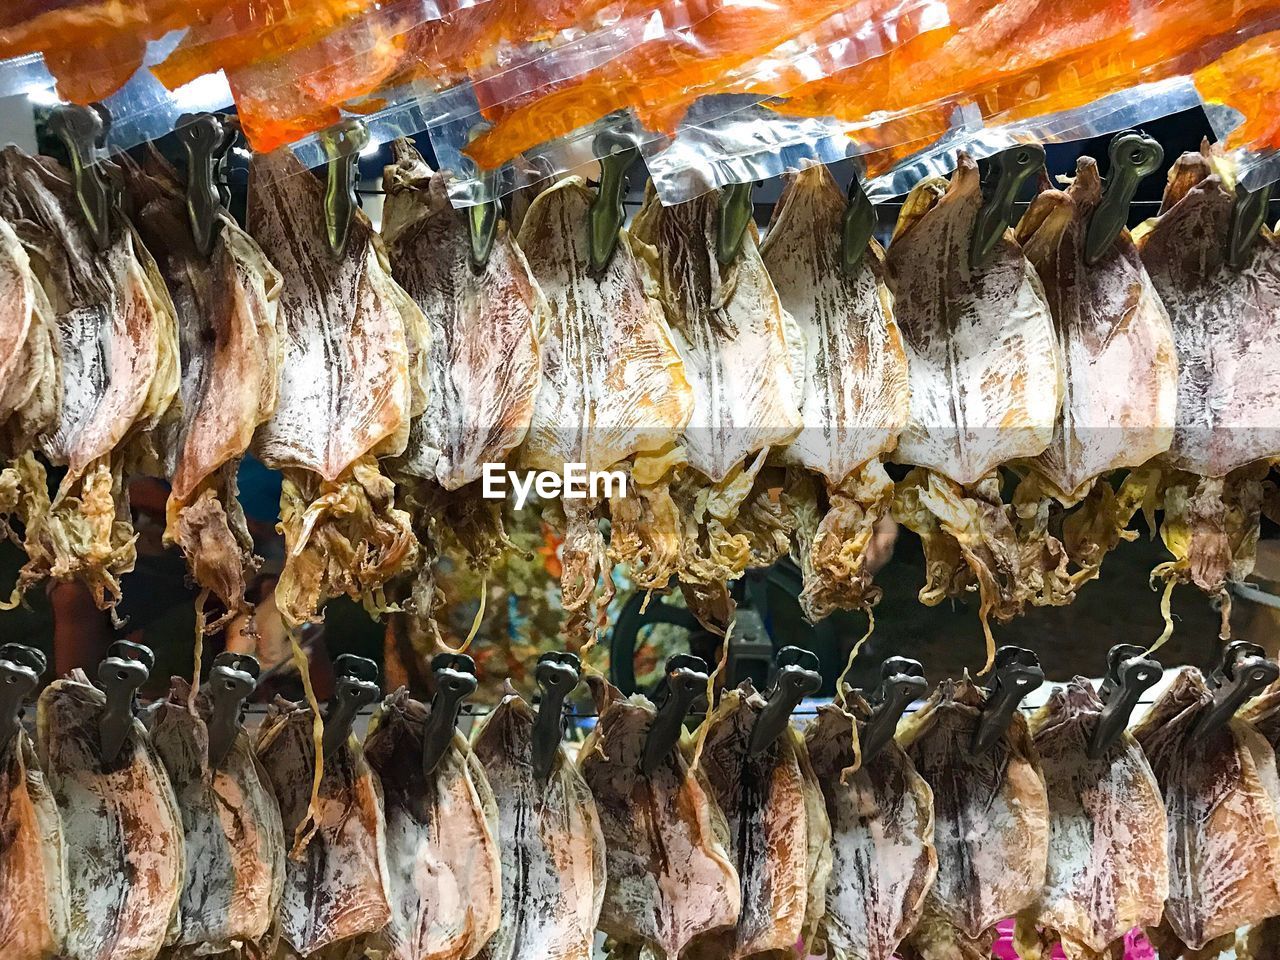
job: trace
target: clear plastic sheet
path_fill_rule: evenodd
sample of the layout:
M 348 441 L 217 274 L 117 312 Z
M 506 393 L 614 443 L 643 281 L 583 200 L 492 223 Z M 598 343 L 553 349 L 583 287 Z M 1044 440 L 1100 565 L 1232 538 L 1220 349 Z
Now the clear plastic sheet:
M 1240 184 L 1253 191 L 1280 179 L 1280 28 L 1253 37 L 1195 73 L 1195 83 L 1216 136 L 1226 149 L 1234 151 L 1235 167 Z

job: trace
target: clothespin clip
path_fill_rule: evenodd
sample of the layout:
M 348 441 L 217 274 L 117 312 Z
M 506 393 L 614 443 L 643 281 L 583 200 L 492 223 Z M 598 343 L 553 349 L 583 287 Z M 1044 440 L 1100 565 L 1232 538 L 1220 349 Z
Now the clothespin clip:
M 99 250 L 105 250 L 110 241 L 112 218 L 119 194 L 119 181 L 108 168 L 108 163 L 97 160 L 97 151 L 103 146 L 109 125 L 109 113 L 99 104 L 88 106 L 65 104 L 52 109 L 48 121 L 48 128 L 64 145 L 70 158 L 73 181 L 78 203 L 94 243 Z
M 872 712 L 862 731 L 861 742 L 861 759 L 864 764 L 881 751 L 893 739 L 898 723 L 907 707 L 914 701 L 923 697 L 927 689 L 927 681 L 920 661 L 903 657 L 889 657 L 881 666 L 881 683 L 869 699 Z
M 326 238 L 330 251 L 336 259 L 344 256 L 355 211 L 358 204 L 355 187 L 355 180 L 360 152 L 369 142 L 368 128 L 358 120 L 347 119 L 321 133 L 319 139 L 327 159 L 325 200 Z
M 1145 647 L 1131 644 L 1117 644 L 1108 651 L 1107 670 L 1098 693 L 1104 704 L 1088 749 L 1090 759 L 1098 759 L 1112 746 L 1127 727 L 1133 710 L 1143 692 L 1150 688 L 1162 675 L 1161 663 L 1146 655 Z
M 627 187 L 626 174 L 639 152 L 633 140 L 621 132 L 607 131 L 597 135 L 593 143 L 593 153 L 600 158 L 600 181 L 589 214 L 589 247 L 591 271 L 596 274 L 603 272 L 611 260 L 619 238 L 619 232 L 625 221 L 623 198 Z
M 181 116 L 175 131 L 187 154 L 186 206 L 196 248 L 203 258 L 211 255 L 218 226 L 223 200 L 222 194 L 215 182 L 217 163 L 230 145 L 226 130 L 218 117 L 208 112 Z
M 435 686 L 429 717 L 425 726 L 423 742 L 423 773 L 429 776 L 435 771 L 451 743 L 463 701 L 474 693 L 478 685 L 474 660 L 466 654 L 444 653 L 433 657 L 432 664 Z
M 864 188 L 862 181 L 864 169 L 860 162 L 856 168 L 848 188 L 848 204 L 842 221 L 841 262 L 846 275 L 851 276 L 856 274 L 875 230 L 877 220 L 874 207 Z
M 1243 704 L 1280 676 L 1280 665 L 1269 659 L 1261 646 L 1247 641 L 1233 641 L 1226 646 L 1219 665 L 1206 680 L 1213 693 L 1213 702 L 1201 713 L 1190 734 L 1192 739 L 1201 738 L 1214 732 L 1226 724 Z
M 219 768 L 226 757 L 241 729 L 243 704 L 256 688 L 260 672 L 260 663 L 251 655 L 227 651 L 218 655 L 211 666 L 206 688 L 212 703 L 212 712 L 208 726 L 208 757 L 211 768 Z
M 1111 247 L 1127 224 L 1130 205 L 1140 183 L 1160 166 L 1164 156 L 1163 149 L 1156 140 L 1138 131 L 1131 130 L 1116 134 L 1109 147 L 1110 167 L 1102 200 L 1091 216 L 1086 233 L 1085 262 L 1091 265 L 1096 264 Z
M 499 213 L 499 203 L 493 195 L 497 174 L 495 170 L 479 171 L 480 180 L 484 183 L 488 199 L 478 204 L 468 207 L 465 212 L 470 244 L 469 262 L 473 271 L 479 273 L 487 265 L 496 238 Z M 487 122 L 479 122 L 471 130 L 468 137 L 470 143 L 493 126 Z
M 371 660 L 351 654 L 342 654 L 334 661 L 334 669 L 337 679 L 334 699 L 330 702 L 328 714 L 324 719 L 324 730 L 322 744 L 323 756 L 326 761 L 349 739 L 354 721 L 360 709 L 373 703 L 380 696 L 377 665 Z
M 1227 264 L 1235 270 L 1243 269 L 1265 221 L 1275 184 L 1269 183 L 1252 192 L 1237 183 L 1235 187 L 1235 192 L 1228 229 L 1227 247 L 1225 257 Z
M 15 643 L 7 643 L 0 647 L 0 754 L 3 754 L 8 745 L 18 733 L 25 699 L 37 688 L 40 678 L 47 668 L 47 661 L 42 652 L 32 647 Z
M 647 776 L 654 773 L 678 743 L 687 713 L 696 699 L 705 692 L 708 679 L 708 665 L 704 659 L 686 654 L 679 654 L 668 658 L 665 669 L 666 695 L 658 709 L 647 736 L 641 759 L 641 772 Z
M 103 762 L 110 763 L 116 759 L 135 719 L 134 711 L 136 691 L 148 678 L 155 661 L 154 654 L 149 647 L 127 641 L 117 641 L 108 648 L 107 657 L 99 664 L 98 679 L 106 694 L 106 705 L 100 721 L 101 755 Z
M 979 756 L 987 753 L 1007 730 L 1014 714 L 1025 696 L 1043 684 L 1044 673 L 1034 652 L 1025 648 L 1009 645 L 996 650 L 992 676 L 986 691 L 986 700 L 973 738 L 972 753 Z
M 717 229 L 717 258 L 720 264 L 728 265 L 736 261 L 741 251 L 747 229 L 753 218 L 753 206 L 751 197 L 753 186 L 752 182 L 729 184 L 721 189 L 719 196 L 719 219 Z
M 549 652 L 540 656 L 535 671 L 535 678 L 541 691 L 541 697 L 531 736 L 531 760 L 535 779 L 540 783 L 548 780 L 554 765 L 554 760 L 562 738 L 563 710 L 565 699 L 579 685 L 581 662 L 577 655 L 566 652 Z
M 820 663 L 816 655 L 799 647 L 788 646 L 779 650 L 776 658 L 777 672 L 764 706 L 754 724 L 748 750 L 748 757 L 756 757 L 769 748 L 785 730 L 796 707 L 804 698 L 815 693 L 821 688 L 822 678 L 819 672 Z
M 977 270 L 987 263 L 999 240 L 1010 225 L 1017 196 L 1026 181 L 1044 166 L 1045 152 L 1040 144 L 1023 144 L 998 153 L 986 161 L 982 179 L 984 203 L 977 216 L 974 227 L 970 255 L 970 267 Z

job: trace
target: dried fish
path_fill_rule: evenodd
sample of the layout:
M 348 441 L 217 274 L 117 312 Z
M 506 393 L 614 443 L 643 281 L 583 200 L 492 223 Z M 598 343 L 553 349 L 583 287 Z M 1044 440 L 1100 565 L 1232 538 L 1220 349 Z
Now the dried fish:
M 192 699 L 188 681 L 174 677 L 169 694 L 152 721 L 150 737 L 167 773 L 181 814 L 186 854 L 186 873 L 180 900 L 180 932 L 165 954 L 172 960 L 233 953 L 246 945 L 260 944 L 267 937 L 283 892 L 286 847 L 279 809 L 266 773 L 254 752 L 248 733 L 241 728 L 217 767 L 210 764 L 208 723 L 212 709 L 203 693 Z
M 833 866 L 820 933 L 832 960 L 891 960 L 902 940 L 914 929 L 939 866 L 934 844 L 933 799 L 930 789 L 900 746 L 891 742 L 866 762 L 855 754 L 854 742 L 871 710 L 856 693 L 844 708 L 834 705 L 820 707 L 817 716 L 804 733 L 807 750 L 822 791 L 831 825 Z
M 526 468 L 562 471 L 567 463 L 582 463 L 587 471 L 602 471 L 652 454 L 648 469 L 634 469 L 631 475 L 649 491 L 638 496 L 661 500 L 670 477 L 664 457 L 691 417 L 695 397 L 660 306 L 647 296 L 645 274 L 624 230 L 606 267 L 598 275 L 590 268 L 589 213 L 596 194 L 579 178 L 570 176 L 544 191 L 531 204 L 521 225 L 519 244 L 550 308 L 543 348 L 543 370 L 532 420 L 518 459 Z M 563 501 L 562 602 L 568 617 L 565 633 L 576 641 L 593 629 L 612 592 L 608 566 L 615 561 L 631 563 L 641 586 L 662 587 L 676 570 L 670 552 L 644 549 L 670 536 L 670 528 L 650 525 L 671 523 L 673 513 L 653 510 L 645 530 L 621 539 L 607 552 L 599 526 L 601 504 L 591 499 Z
M 798 557 L 806 576 L 801 601 L 810 620 L 820 619 L 836 608 L 871 606 L 880 596 L 865 565 L 866 549 L 876 522 L 889 514 L 893 488 L 879 460 L 896 446 L 898 433 L 907 422 L 909 406 L 906 354 L 884 280 L 883 249 L 872 239 L 853 275 L 842 266 L 841 237 L 847 201 L 825 166 L 815 165 L 788 179 L 760 251 L 783 308 L 794 318 L 805 340 L 800 412 L 805 428 L 781 453 L 781 459 L 820 476 L 826 482 L 820 498 L 815 488 L 808 495 L 827 504 Z
M 78 669 L 49 685 L 38 698 L 37 741 L 40 763 L 61 814 L 68 881 L 68 926 L 64 952 L 69 960 L 150 960 L 178 935 L 179 907 L 185 868 L 182 820 L 166 773 L 140 721 L 133 720 L 115 759 L 103 760 L 100 731 L 107 697 Z
M 547 783 L 537 783 L 533 774 L 531 737 L 535 714 L 526 701 L 510 692 L 476 730 L 472 750 L 485 769 L 497 803 L 502 889 L 500 920 L 497 932 L 478 956 L 484 960 L 591 960 L 592 944 L 605 893 L 605 848 L 599 815 L 587 784 L 561 745 Z
M 1267 788 L 1277 781 L 1274 751 L 1257 729 L 1239 717 L 1209 732 L 1194 732 L 1199 719 L 1214 701 L 1199 670 L 1185 666 L 1132 731 L 1146 755 L 1163 795 L 1168 824 L 1169 893 L 1163 919 L 1175 941 L 1196 951 L 1242 927 L 1280 914 L 1280 832 L 1275 795 Z
M 1280 688 L 1274 683 L 1237 712 L 1237 719 L 1250 725 L 1275 749 L 1280 746 Z M 1251 925 L 1245 935 L 1236 944 L 1237 955 L 1243 960 L 1271 960 L 1280 955 L 1280 915 Z M 1279 795 L 1276 802 L 1280 803 Z
M 607 884 L 598 927 L 621 948 L 651 951 L 656 960 L 677 960 L 695 936 L 734 927 L 739 918 L 740 896 L 738 876 L 727 855 L 724 820 L 707 787 L 676 747 L 649 776 L 641 772 L 641 758 L 657 711 L 644 696 L 626 697 L 601 677 L 589 676 L 599 715 L 598 724 L 580 750 L 580 769 L 596 801 L 605 843 Z
M 376 615 L 388 608 L 382 588 L 393 575 L 412 566 L 418 547 L 405 512 L 394 507 L 392 485 L 382 473 L 375 458 L 403 452 L 412 418 L 426 404 L 410 361 L 425 362 L 426 320 L 408 295 L 392 279 L 383 249 L 366 215 L 356 210 L 343 258 L 334 260 L 323 237 L 324 186 L 286 150 L 255 156 L 250 172 L 249 203 L 250 232 L 286 279 L 278 302 L 285 353 L 276 411 L 255 435 L 254 452 L 263 462 L 286 473 L 281 512 L 287 552 L 276 600 L 287 625 L 313 620 L 322 602 L 343 592 L 361 601 Z
M 372 942 L 369 950 L 389 960 L 471 960 L 497 931 L 502 903 L 497 805 L 482 766 L 463 737 L 456 733 L 435 771 L 423 773 L 424 734 L 430 709 L 401 688 L 386 699 L 376 713 L 364 744 L 365 754 L 380 783 L 386 822 L 386 848 L 390 889 L 391 920 Z
M 922 960 L 983 960 L 990 956 L 996 922 L 1032 905 L 1045 883 L 1049 835 L 1049 814 L 1045 784 L 1024 716 L 1015 712 L 1008 728 L 986 753 L 974 754 L 972 744 L 986 695 L 967 677 L 959 681 L 945 680 L 921 709 L 899 726 L 898 739 L 933 793 L 938 873 L 925 901 L 922 919 L 910 937 L 905 956 Z
M 294 837 L 293 849 L 285 861 L 285 876 L 278 914 L 280 941 L 276 956 L 282 960 L 358 956 L 371 937 L 383 929 L 391 918 L 383 816 L 376 782 L 357 742 L 351 737 L 324 760 L 322 775 L 313 801 L 313 780 L 318 759 L 312 708 L 277 698 L 261 728 L 256 743 L 258 757 L 277 798 L 286 842 Z
M 1024 558 L 1008 509 L 999 496 L 998 466 L 1041 454 L 1052 440 L 1064 389 L 1061 363 L 1051 313 L 1038 277 L 1009 230 L 999 239 L 987 264 L 974 270 L 970 264 L 971 239 L 983 199 L 977 165 L 963 153 L 950 183 L 934 177 L 916 186 L 905 203 L 888 254 L 888 280 L 907 351 L 911 407 L 909 423 L 900 436 L 896 461 L 917 466 L 899 487 L 894 516 L 923 538 L 930 573 L 919 598 L 930 605 L 976 587 L 982 600 L 980 613 L 990 655 L 995 649 L 986 619 L 1008 620 L 1019 613 L 1026 601 L 1057 602 L 1067 558 L 1060 550 L 1048 549 Z
M 1090 681 L 1078 677 L 1056 690 L 1032 719 L 1033 739 L 1046 783 L 1049 807 L 1048 879 L 1036 903 L 1021 914 L 1018 929 L 1019 955 L 1027 959 L 1050 956 L 1053 945 L 1059 942 L 1068 960 L 1092 960 L 1119 955 L 1124 937 L 1133 927 L 1153 927 L 1159 923 L 1169 889 L 1169 865 L 1166 849 L 1167 828 L 1164 801 L 1143 751 L 1126 731 L 1096 759 L 1089 757 L 1089 749 L 1103 706 Z
M 0 899 L 0 954 L 9 960 L 53 960 L 61 955 L 67 931 L 68 885 L 65 846 L 57 804 L 26 732 L 20 728 L 0 753 L 0 888 L 6 892 Z

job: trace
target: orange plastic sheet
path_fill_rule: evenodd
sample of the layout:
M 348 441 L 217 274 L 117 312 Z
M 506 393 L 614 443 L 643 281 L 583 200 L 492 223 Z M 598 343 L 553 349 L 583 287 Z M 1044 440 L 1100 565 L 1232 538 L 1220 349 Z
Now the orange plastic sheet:
M 1193 74 L 1197 90 L 1205 101 L 1230 107 L 1244 114 L 1245 121 L 1229 134 L 1224 144 L 1227 149 L 1241 148 L 1256 152 L 1280 149 L 1280 31 L 1273 31 L 1251 39 Z

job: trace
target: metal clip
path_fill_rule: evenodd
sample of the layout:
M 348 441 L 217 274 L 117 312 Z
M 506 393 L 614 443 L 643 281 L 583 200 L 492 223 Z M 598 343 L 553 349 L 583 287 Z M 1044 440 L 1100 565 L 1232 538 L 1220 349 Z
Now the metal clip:
M 206 688 L 212 703 L 212 712 L 208 725 L 208 762 L 215 769 L 221 766 L 241 730 L 243 704 L 256 688 L 261 667 L 255 656 L 227 651 L 218 655 L 211 666 Z
M 40 678 L 47 668 L 47 662 L 42 652 L 32 647 L 15 643 L 7 643 L 0 647 L 0 754 L 2 754 L 19 731 L 24 702 L 30 693 L 38 687 Z
M 436 769 L 451 743 L 463 701 L 474 693 L 478 685 L 474 660 L 466 654 L 444 653 L 434 657 L 432 661 L 435 689 L 427 722 L 424 729 L 422 767 L 424 775 L 430 776 Z
M 665 670 L 666 696 L 659 708 L 648 732 L 641 759 L 641 772 L 647 776 L 652 775 L 679 742 L 685 718 L 694 701 L 705 692 L 708 679 L 708 665 L 704 659 L 686 654 L 679 654 L 668 658 Z
M 227 144 L 227 136 L 220 119 L 209 112 L 180 116 L 175 132 L 185 148 L 187 159 L 186 207 L 196 249 L 204 258 L 211 255 L 220 218 L 222 196 L 215 183 L 215 172 L 220 152 Z
M 767 750 L 786 729 L 792 713 L 801 700 L 817 692 L 822 687 L 822 678 L 819 672 L 820 663 L 816 655 L 799 647 L 789 646 L 780 649 L 776 658 L 777 672 L 764 706 L 754 724 L 747 754 L 753 758 Z
M 881 666 L 881 683 L 870 699 L 872 712 L 862 731 L 861 742 L 861 760 L 864 765 L 882 750 L 893 739 L 898 723 L 907 707 L 914 701 L 923 697 L 928 687 L 921 662 L 903 657 L 889 657 Z
M 842 221 L 841 262 L 846 275 L 851 277 L 856 274 L 875 230 L 877 219 L 874 207 L 863 186 L 861 170 L 856 170 L 848 188 L 848 204 Z
M 591 271 L 596 274 L 603 272 L 611 260 L 625 219 L 623 196 L 627 187 L 626 174 L 638 154 L 638 149 L 630 137 L 615 131 L 608 131 L 597 135 L 593 143 L 593 153 L 600 158 L 600 181 L 589 211 L 589 247 Z
M 334 661 L 334 670 L 337 678 L 335 695 L 329 706 L 329 711 L 325 718 L 322 745 L 324 759 L 328 760 L 350 737 L 353 723 L 360 709 L 371 704 L 379 697 L 378 670 L 376 663 L 366 658 L 350 654 L 342 654 Z
M 1267 214 L 1275 186 L 1272 182 L 1252 192 L 1237 183 L 1230 218 L 1225 258 L 1228 265 L 1234 269 L 1244 269 L 1248 256 L 1259 235 Z
M 1095 265 L 1110 248 L 1127 224 L 1130 205 L 1140 183 L 1160 166 L 1164 156 L 1163 149 L 1157 141 L 1139 131 L 1130 130 L 1116 134 L 1109 147 L 1109 171 L 1102 201 L 1091 215 L 1086 234 L 1085 249 L 1085 263 Z
M 97 158 L 97 151 L 103 144 L 109 125 L 109 116 L 101 105 L 85 106 L 66 104 L 53 108 L 47 122 L 48 128 L 64 145 L 69 155 L 74 186 L 77 200 L 95 246 L 104 251 L 110 242 L 111 221 L 118 195 L 117 184 Z
M 736 261 L 741 251 L 747 229 L 753 218 L 753 206 L 751 198 L 753 183 L 747 182 L 728 185 L 721 189 L 719 199 L 719 219 L 717 229 L 717 258 L 720 264 L 728 265 Z
M 540 656 L 535 671 L 535 678 L 541 691 L 539 707 L 532 731 L 531 760 L 536 781 L 545 782 L 551 774 L 562 737 L 563 707 L 568 694 L 578 686 L 581 666 L 579 656 L 566 652 L 549 652 Z
M 344 256 L 349 237 L 351 224 L 358 202 L 355 185 L 359 153 L 369 142 L 368 128 L 358 120 L 347 119 L 321 133 L 319 139 L 327 160 L 325 200 L 326 240 L 331 253 L 336 259 Z
M 1259 645 L 1245 641 L 1233 641 L 1226 646 L 1220 664 L 1206 680 L 1213 691 L 1213 702 L 1198 718 L 1190 734 L 1191 739 L 1203 738 L 1224 726 L 1244 703 L 1280 676 L 1280 666 L 1266 657 L 1264 649 Z
M 1025 696 L 1043 684 L 1044 674 L 1034 651 L 1009 644 L 996 651 L 992 677 L 987 688 L 986 702 L 982 710 L 972 744 L 972 753 L 979 757 L 989 751 L 1007 730 L 1014 714 Z
M 107 656 L 98 667 L 98 680 L 106 694 L 106 705 L 100 720 L 101 758 L 105 764 L 116 760 L 135 719 L 134 706 L 136 690 L 145 682 L 154 666 L 154 655 L 149 647 L 127 641 L 117 641 L 108 648 Z
M 1151 687 L 1162 675 L 1162 667 L 1159 662 L 1147 656 L 1145 648 L 1131 644 L 1117 644 L 1110 649 L 1107 656 L 1107 670 L 1099 690 L 1099 695 L 1104 704 L 1088 748 L 1089 759 L 1099 759 L 1116 741 L 1127 727 L 1133 710 L 1141 694 Z
M 1023 184 L 1044 165 L 1045 153 L 1043 147 L 1037 144 L 1023 144 L 998 153 L 986 161 L 982 184 L 984 203 L 975 220 L 970 255 L 971 269 L 979 269 L 987 263 L 997 244 L 1012 221 L 1014 204 Z
M 496 239 L 499 214 L 499 202 L 493 196 L 497 170 L 479 170 L 473 160 L 472 164 L 477 170 L 477 174 L 484 184 L 488 199 L 481 203 L 466 208 L 465 214 L 468 230 L 470 251 L 469 262 L 472 270 L 477 273 L 482 272 L 489 260 Z M 492 124 L 480 121 L 471 129 L 468 138 L 469 143 L 492 128 Z

